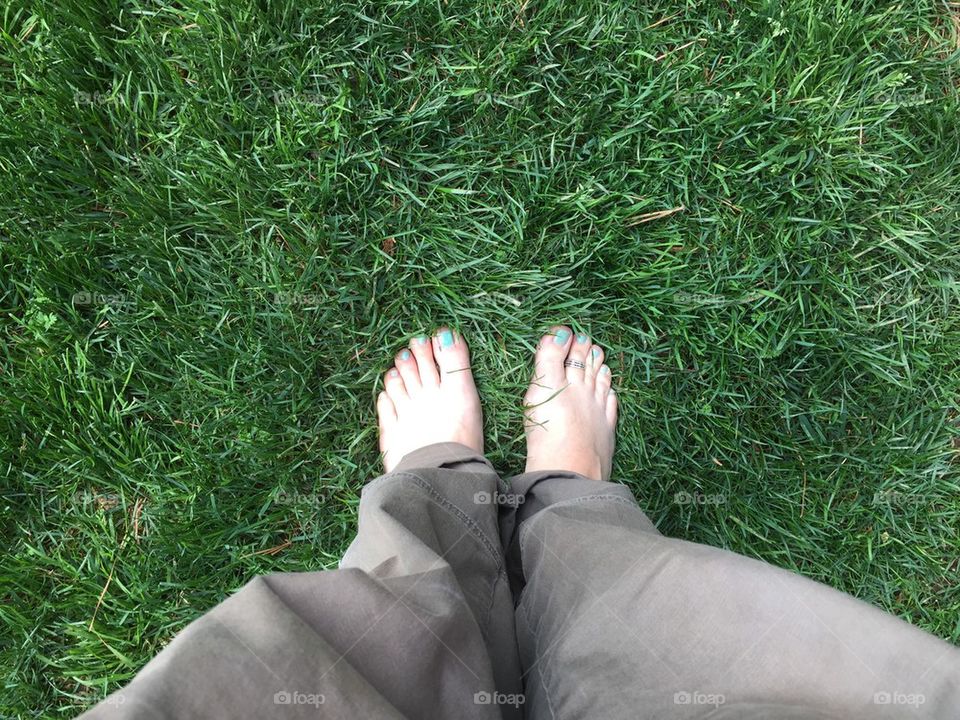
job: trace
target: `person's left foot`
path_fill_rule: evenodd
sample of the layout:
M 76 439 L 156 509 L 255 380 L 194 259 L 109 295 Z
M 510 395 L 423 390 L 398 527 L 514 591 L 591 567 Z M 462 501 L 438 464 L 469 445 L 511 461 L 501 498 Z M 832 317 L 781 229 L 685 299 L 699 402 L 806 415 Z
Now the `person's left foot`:
M 480 402 L 470 367 L 469 351 L 462 337 L 449 328 L 440 328 L 432 338 L 422 337 L 412 339 L 409 348 L 401 351 L 395 358 L 395 365 L 384 376 L 384 390 L 379 394 L 377 403 L 380 437 L 380 447 L 386 472 L 392 471 L 403 457 L 411 451 L 439 442 L 458 442 L 483 454 L 482 414 Z

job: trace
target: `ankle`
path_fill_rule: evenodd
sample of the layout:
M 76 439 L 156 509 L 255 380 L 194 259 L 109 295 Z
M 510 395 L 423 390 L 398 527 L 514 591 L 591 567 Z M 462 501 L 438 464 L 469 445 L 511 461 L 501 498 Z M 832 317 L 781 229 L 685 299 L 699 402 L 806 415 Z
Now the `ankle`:
M 524 472 L 548 472 L 552 471 L 573 473 L 581 475 L 589 479 L 596 480 L 604 479 L 605 474 L 602 459 L 595 453 L 575 457 L 564 457 L 560 456 L 544 457 L 528 456 Z

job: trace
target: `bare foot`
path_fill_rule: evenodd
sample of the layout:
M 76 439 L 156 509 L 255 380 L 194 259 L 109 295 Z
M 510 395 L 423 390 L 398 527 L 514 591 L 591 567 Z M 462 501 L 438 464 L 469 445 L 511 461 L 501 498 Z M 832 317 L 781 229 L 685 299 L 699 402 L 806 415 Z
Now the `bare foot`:
M 568 327 L 558 326 L 541 339 L 536 352 L 534 377 L 524 399 L 525 409 L 525 425 L 528 449 L 526 471 L 549 470 L 562 470 L 575 472 L 592 479 L 606 480 L 610 477 L 614 443 L 614 433 L 617 415 L 617 398 L 611 387 L 611 374 L 608 366 L 603 364 L 604 352 L 585 335 L 574 336 Z
M 442 442 L 459 442 L 483 454 L 482 416 L 480 402 L 470 367 L 469 352 L 462 336 L 447 328 L 439 328 L 432 338 L 422 337 L 412 339 L 408 348 L 398 353 L 394 366 L 384 376 L 384 390 L 379 394 L 377 404 L 380 435 L 380 446 L 386 472 L 390 472 L 407 453 L 432 444 Z

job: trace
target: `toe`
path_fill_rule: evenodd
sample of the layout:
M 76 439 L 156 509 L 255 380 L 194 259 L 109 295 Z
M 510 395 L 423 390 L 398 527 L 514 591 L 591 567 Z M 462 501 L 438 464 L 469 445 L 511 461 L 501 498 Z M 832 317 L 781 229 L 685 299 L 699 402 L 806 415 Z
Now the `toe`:
M 398 370 L 402 378 L 408 394 L 412 396 L 416 395 L 421 388 L 421 380 L 417 361 L 409 349 L 403 349 L 397 355 L 395 359 L 395 366 Z
M 430 338 L 426 336 L 419 336 L 411 340 L 410 347 L 417 364 L 420 381 L 423 387 L 436 387 L 439 383 L 439 378 L 437 366 L 434 356 L 433 347 Z
M 447 383 L 473 382 L 470 370 L 469 350 L 463 338 L 455 331 L 446 327 L 440 327 L 434 335 L 433 340 L 433 352 L 438 366 L 441 386 Z
M 565 365 L 566 373 L 566 377 L 569 382 L 583 382 L 586 374 L 589 350 L 591 346 L 590 339 L 586 334 L 578 334 L 574 339 L 569 351 Z
M 387 372 L 384 377 L 384 387 L 387 394 L 395 407 L 399 409 L 409 398 L 404 381 L 398 369 L 394 367 Z
M 396 410 L 392 401 L 386 391 L 381 391 L 378 396 L 377 401 L 377 410 L 379 430 L 379 436 L 380 450 L 384 452 L 389 442 L 389 436 L 397 420 Z
M 587 356 L 585 375 L 585 379 L 590 383 L 594 382 L 599 372 L 604 360 L 604 350 L 597 345 L 593 345 L 590 350 Z
M 612 428 L 616 425 L 618 410 L 618 398 L 616 392 L 610 390 L 606 400 L 605 413 L 606 419 Z
M 565 380 L 565 374 L 563 363 L 566 358 L 572 339 L 572 334 L 569 328 L 562 326 L 557 326 L 541 338 L 536 350 L 534 375 L 533 384 L 537 384 L 552 388 L 560 386 Z
M 606 364 L 602 364 L 598 372 L 596 379 L 596 393 L 599 400 L 605 401 L 610 393 L 612 381 L 612 375 L 609 368 Z

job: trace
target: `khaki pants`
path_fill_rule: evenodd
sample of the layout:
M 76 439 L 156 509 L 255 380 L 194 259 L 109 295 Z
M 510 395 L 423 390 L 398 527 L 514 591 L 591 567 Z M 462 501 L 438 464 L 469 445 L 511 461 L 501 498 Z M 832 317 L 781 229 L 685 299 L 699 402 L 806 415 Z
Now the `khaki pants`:
M 440 444 L 409 454 L 395 471 L 372 482 L 363 490 L 358 535 L 336 571 L 274 575 L 257 578 L 185 629 L 125 687 L 85 714 L 85 718 L 676 718 L 960 718 L 960 650 L 873 607 L 808 579 L 725 551 L 660 536 L 624 486 L 561 472 L 528 473 L 503 484 L 486 460 L 459 444 Z

